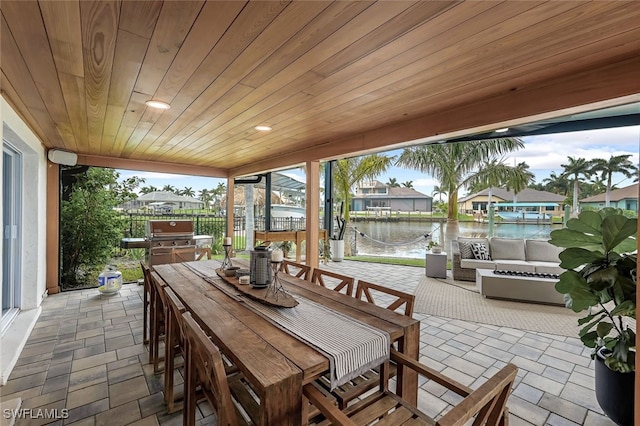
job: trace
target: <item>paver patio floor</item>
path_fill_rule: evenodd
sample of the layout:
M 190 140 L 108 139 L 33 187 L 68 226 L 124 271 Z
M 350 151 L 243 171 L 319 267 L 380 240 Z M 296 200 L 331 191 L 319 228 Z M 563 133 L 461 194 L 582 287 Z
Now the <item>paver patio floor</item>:
M 32 409 L 31 415 L 44 413 L 36 409 L 57 410 L 68 415 L 65 419 L 18 419 L 16 425 L 66 424 L 83 425 L 182 425 L 181 412 L 167 416 L 162 394 L 163 374 L 154 374 L 148 362 L 147 349 L 142 343 L 142 286 L 128 283 L 117 296 L 101 297 L 96 289 L 67 292 L 50 296 L 42 303 L 42 313 L 7 383 L 0 391 L 3 408 L 9 408 L 9 401 L 18 397 L 22 399 L 22 409 Z M 613 425 L 601 412 L 594 396 L 593 363 L 578 338 L 558 336 L 420 314 L 414 314 L 415 318 L 421 321 L 421 361 L 465 384 L 476 387 L 508 361 L 519 366 L 518 377 L 509 404 L 511 425 Z M 320 266 L 338 272 L 412 293 L 425 272 L 423 268 L 344 261 Z M 434 417 L 448 406 L 445 401 L 452 400 L 442 387 L 431 382 L 420 381 L 419 408 Z M 197 415 L 200 424 L 215 424 L 215 416 L 206 404 L 201 403 Z M 181 377 L 176 373 L 177 384 L 181 384 Z

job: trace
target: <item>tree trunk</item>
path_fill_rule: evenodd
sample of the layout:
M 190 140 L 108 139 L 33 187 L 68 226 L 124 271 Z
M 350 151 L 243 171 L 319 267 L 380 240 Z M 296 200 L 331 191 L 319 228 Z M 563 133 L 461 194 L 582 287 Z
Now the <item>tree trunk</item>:
M 458 216 L 458 207 L 457 202 L 458 200 L 457 191 L 452 191 L 449 193 L 448 202 L 448 220 L 456 220 L 457 222 Z
M 573 217 L 577 217 L 578 215 L 578 198 L 579 182 L 577 178 L 574 180 L 573 201 L 573 208 L 572 206 L 573 213 Z

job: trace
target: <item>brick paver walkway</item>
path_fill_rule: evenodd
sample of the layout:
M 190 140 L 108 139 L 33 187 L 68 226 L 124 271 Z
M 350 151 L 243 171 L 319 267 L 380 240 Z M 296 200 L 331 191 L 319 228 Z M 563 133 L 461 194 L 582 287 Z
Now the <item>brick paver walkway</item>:
M 48 297 L 42 305 L 43 311 L 6 385 L 0 389 L 4 409 L 10 399 L 21 397 L 23 409 L 33 409 L 32 414 L 44 413 L 36 409 L 57 410 L 69 417 L 53 421 L 45 418 L 16 421 L 18 425 L 63 424 L 86 425 L 178 425 L 182 423 L 181 412 L 167 416 L 162 396 L 163 374 L 154 374 L 148 363 L 147 350 L 142 343 L 142 286 L 126 284 L 117 296 L 101 297 L 95 289 L 63 293 Z M 518 330 L 419 314 L 414 314 L 421 322 L 421 362 L 474 388 L 507 362 L 514 362 L 519 368 L 517 382 L 509 403 L 512 425 L 613 425 L 601 412 L 594 397 L 592 361 L 577 339 Z M 412 293 L 425 271 L 421 268 L 344 261 L 320 266 L 338 272 Z M 453 397 L 440 386 L 431 382 L 420 381 L 419 407 L 433 417 L 445 409 Z M 200 424 L 215 424 L 215 417 L 207 404 L 201 403 L 197 414 Z M 176 382 L 179 386 L 183 379 L 176 373 Z

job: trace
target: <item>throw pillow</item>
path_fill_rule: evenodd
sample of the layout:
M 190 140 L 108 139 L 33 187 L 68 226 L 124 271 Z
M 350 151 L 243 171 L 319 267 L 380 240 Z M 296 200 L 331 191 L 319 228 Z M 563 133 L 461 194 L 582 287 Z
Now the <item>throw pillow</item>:
M 463 259 L 473 259 L 474 255 L 472 251 L 471 244 L 470 242 L 460 241 L 458 243 L 460 254 L 460 258 Z
M 471 249 L 475 258 L 475 259 L 482 260 L 491 260 L 487 247 L 485 243 L 471 243 Z

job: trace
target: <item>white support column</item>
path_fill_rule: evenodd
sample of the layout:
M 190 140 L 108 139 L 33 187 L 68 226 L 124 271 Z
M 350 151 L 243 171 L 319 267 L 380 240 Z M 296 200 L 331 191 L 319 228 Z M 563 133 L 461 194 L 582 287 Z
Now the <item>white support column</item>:
M 229 177 L 227 180 L 227 188 L 226 211 L 227 224 L 226 229 L 226 236 L 231 237 L 233 242 L 234 232 L 234 203 L 235 205 L 234 194 L 235 190 L 233 177 Z
M 319 161 L 308 161 L 306 164 L 306 251 L 306 264 L 315 268 L 319 267 L 319 250 L 318 246 L 319 236 L 319 183 Z

